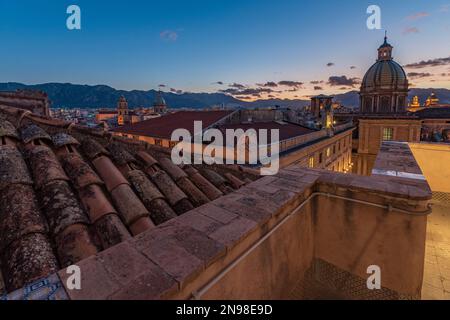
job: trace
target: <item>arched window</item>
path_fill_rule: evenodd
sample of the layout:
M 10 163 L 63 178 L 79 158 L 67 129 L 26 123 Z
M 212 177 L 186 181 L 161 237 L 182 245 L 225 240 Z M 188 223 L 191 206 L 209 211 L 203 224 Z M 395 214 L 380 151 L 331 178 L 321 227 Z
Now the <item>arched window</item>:
M 372 112 L 372 98 L 370 97 L 366 97 L 365 100 L 364 111 L 367 112 Z
M 390 99 L 391 98 L 387 96 L 383 96 L 381 99 L 381 112 L 390 112 L 391 106 Z

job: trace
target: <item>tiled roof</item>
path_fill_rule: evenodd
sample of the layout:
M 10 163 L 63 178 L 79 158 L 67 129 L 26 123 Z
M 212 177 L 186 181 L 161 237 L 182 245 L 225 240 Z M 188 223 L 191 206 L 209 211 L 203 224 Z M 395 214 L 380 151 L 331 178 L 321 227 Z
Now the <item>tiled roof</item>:
M 67 266 L 84 259 L 166 221 L 222 196 L 257 178 L 253 170 L 235 166 L 178 166 L 173 164 L 167 153 L 162 150 L 144 143 L 113 136 L 109 132 L 97 131 L 59 120 L 41 117 L 16 108 L 0 106 L 0 297 L 3 286 L 8 293 L 50 275 Z
M 181 111 L 159 117 L 120 127 L 112 130 L 114 132 L 126 133 L 127 134 L 145 136 L 158 137 L 170 139 L 173 131 L 180 128 L 187 129 L 192 135 L 194 131 L 194 121 L 202 121 L 203 127 L 204 129 L 229 115 L 235 111 L 227 110 L 218 110 L 216 111 Z
M 242 129 L 245 131 L 249 129 L 254 129 L 258 132 L 263 129 L 269 130 L 268 131 L 269 136 L 268 139 L 270 139 L 270 130 L 279 130 L 279 137 L 280 141 L 285 140 L 299 136 L 316 132 L 318 131 L 294 123 L 286 122 L 282 122 L 270 121 L 268 122 L 259 122 L 240 124 L 228 124 L 220 126 L 220 130 L 233 129 Z
M 415 113 L 419 118 L 424 119 L 450 119 L 450 106 L 445 106 L 443 107 L 428 107 L 423 109 L 416 112 Z

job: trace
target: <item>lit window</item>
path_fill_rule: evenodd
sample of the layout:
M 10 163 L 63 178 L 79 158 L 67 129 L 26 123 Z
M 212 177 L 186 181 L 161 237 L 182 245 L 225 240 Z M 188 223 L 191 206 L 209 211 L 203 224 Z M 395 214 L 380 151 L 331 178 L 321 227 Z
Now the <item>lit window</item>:
M 393 128 L 384 128 L 383 131 L 383 141 L 389 141 L 393 140 Z
M 326 152 L 326 156 L 329 157 L 331 156 L 331 149 L 329 148 L 327 148 Z
M 309 166 L 310 168 L 314 168 L 314 157 L 310 157 L 309 160 Z
M 162 146 L 162 140 L 160 139 L 155 139 L 155 145 L 160 146 Z

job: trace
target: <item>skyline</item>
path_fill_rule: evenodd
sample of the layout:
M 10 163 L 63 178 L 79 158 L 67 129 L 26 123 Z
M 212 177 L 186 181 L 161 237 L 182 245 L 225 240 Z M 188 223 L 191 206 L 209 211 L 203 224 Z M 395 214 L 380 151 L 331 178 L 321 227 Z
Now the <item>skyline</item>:
M 384 28 L 388 30 L 389 41 L 394 47 L 394 59 L 406 68 L 412 87 L 450 88 L 450 42 L 445 40 L 445 32 L 450 32 L 450 1 L 436 1 L 432 4 L 421 0 L 409 1 L 407 10 L 400 2 L 376 1 L 382 11 L 382 30 L 368 30 L 366 26 L 367 14 L 368 1 L 348 1 L 343 4 L 325 2 L 311 3 L 288 1 L 281 3 L 248 0 L 241 2 L 238 8 L 224 1 L 198 1 L 193 4 L 185 1 L 174 1 L 168 4 L 132 0 L 133 6 L 114 3 L 102 6 L 100 2 L 75 1 L 82 11 L 82 30 L 69 31 L 65 26 L 67 1 L 57 4 L 50 1 L 11 3 L 0 3 L 0 35 L 9 50 L 0 50 L 0 59 L 4 62 L 0 82 L 20 82 L 30 84 L 53 82 L 66 82 L 91 85 L 102 84 L 125 90 L 143 90 L 156 89 L 163 83 L 165 91 L 182 92 L 224 92 L 245 100 L 276 98 L 302 99 L 314 93 L 336 94 L 359 89 L 359 83 L 365 72 L 376 61 L 376 50 L 383 40 Z

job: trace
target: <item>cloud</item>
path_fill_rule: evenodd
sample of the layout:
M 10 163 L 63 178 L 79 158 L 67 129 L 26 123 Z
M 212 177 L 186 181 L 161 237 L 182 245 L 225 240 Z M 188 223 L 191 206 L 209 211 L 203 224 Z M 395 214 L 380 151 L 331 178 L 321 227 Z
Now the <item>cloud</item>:
M 247 88 L 243 89 L 233 88 L 228 88 L 230 89 L 221 90 L 218 92 L 229 94 L 235 96 L 258 96 L 264 93 L 268 93 L 267 94 L 276 92 L 278 91 L 275 91 L 270 88 Z
M 450 10 L 450 4 L 445 4 L 441 6 L 439 11 L 442 12 L 449 12 Z
M 407 68 L 416 69 L 428 67 L 434 67 L 439 66 L 450 65 L 450 56 L 446 58 L 438 58 L 425 61 L 422 61 L 415 63 L 408 64 L 403 67 Z
M 425 73 L 411 72 L 407 74 L 409 78 L 415 79 L 427 77 L 433 76 L 433 74 L 427 73 Z
M 324 83 L 323 79 L 322 81 L 310 81 L 310 84 L 314 84 L 315 85 Z
M 330 78 L 329 76 L 328 84 L 331 86 L 348 86 L 353 87 L 358 84 L 360 83 L 358 78 L 348 78 L 345 76 L 331 76 Z
M 402 33 L 404 35 L 412 34 L 416 34 L 420 32 L 418 28 L 414 27 L 407 27 L 409 28 L 405 28 Z
M 405 18 L 408 20 L 413 21 L 424 18 L 429 16 L 431 15 L 427 12 L 420 12 L 413 14 Z
M 160 33 L 160 37 L 161 39 L 166 41 L 175 42 L 178 38 L 178 33 L 174 31 L 170 30 L 165 30 Z
M 170 88 L 170 90 L 172 93 L 181 94 L 183 93 L 183 91 L 178 89 L 172 88 Z
M 238 83 L 232 83 L 234 84 L 230 84 L 229 87 L 232 88 L 238 89 L 242 89 L 246 88 L 246 86 Z
M 257 84 L 258 86 L 265 87 L 278 87 L 278 84 L 274 82 L 267 82 L 264 84 Z
M 285 81 L 280 81 L 279 80 L 278 85 L 283 86 L 299 88 L 304 84 L 303 82 L 293 81 L 283 80 Z
M 335 65 L 333 62 L 330 62 L 326 64 L 327 67 L 331 67 Z
M 159 84 L 158 87 L 161 88 L 165 88 L 168 86 L 164 84 Z
M 323 87 L 319 86 L 314 86 L 314 90 L 323 90 Z
M 221 81 L 216 81 L 218 82 L 215 82 L 212 84 L 223 85 L 225 84 Z
M 252 97 L 248 96 L 237 96 L 236 98 L 240 99 L 241 100 L 249 100 L 254 99 Z
M 276 98 L 276 96 L 272 95 L 268 95 L 268 98 Z
M 354 66 L 350 66 L 350 69 L 356 69 L 358 67 Z

